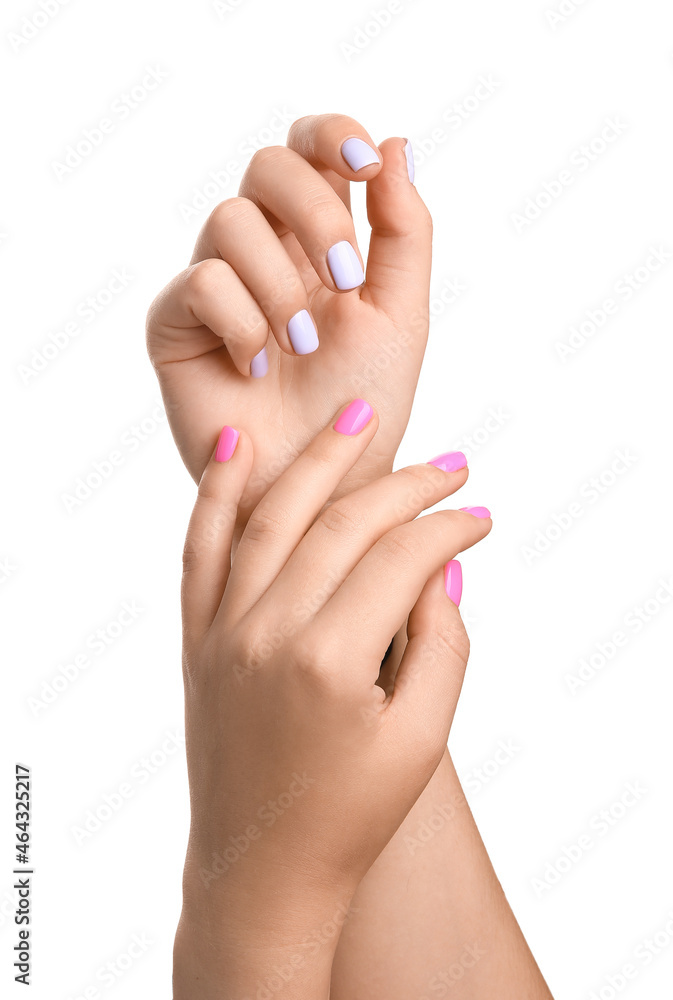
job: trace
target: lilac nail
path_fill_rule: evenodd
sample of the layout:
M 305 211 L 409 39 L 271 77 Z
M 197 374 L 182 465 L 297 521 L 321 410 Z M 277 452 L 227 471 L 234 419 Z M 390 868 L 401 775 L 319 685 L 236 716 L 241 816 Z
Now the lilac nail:
M 378 156 L 374 149 L 361 139 L 357 138 L 350 138 L 343 143 L 341 149 L 342 156 L 353 171 L 357 171 L 366 166 L 373 164 L 378 164 L 380 161 Z
M 458 560 L 452 560 L 445 565 L 445 590 L 448 597 L 458 606 L 459 606 L 462 595 L 463 583 L 462 567 Z
M 318 335 L 314 324 L 308 311 L 304 309 L 296 313 L 289 321 L 287 327 L 289 339 L 296 354 L 301 355 L 309 354 L 315 351 L 319 345 Z
M 265 346 L 251 361 L 250 370 L 251 377 L 259 378 L 265 376 L 268 371 L 268 358 Z
M 415 174 L 415 166 L 413 150 L 410 140 L 407 140 L 404 151 L 406 157 L 408 174 L 410 182 L 414 184 Z
M 327 253 L 327 261 L 336 287 L 340 290 L 350 290 L 362 285 L 365 279 L 364 274 L 358 256 L 349 242 L 344 240 L 332 246 Z
M 465 455 L 461 452 L 450 452 L 437 456 L 427 464 L 432 464 L 446 472 L 454 472 L 462 469 L 467 466 L 467 460 Z

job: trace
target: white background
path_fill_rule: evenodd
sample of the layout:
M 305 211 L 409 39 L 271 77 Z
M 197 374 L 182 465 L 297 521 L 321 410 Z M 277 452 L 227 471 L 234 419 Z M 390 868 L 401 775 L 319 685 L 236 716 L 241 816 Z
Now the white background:
M 404 0 L 382 30 L 370 19 L 388 3 L 243 0 L 219 11 L 206 0 L 71 0 L 25 43 L 12 40 L 41 9 L 27 0 L 2 5 L 2 241 L 4 362 L 0 376 L 3 436 L 0 610 L 4 625 L 0 870 L 0 981 L 8 996 L 25 995 L 12 981 L 12 773 L 16 759 L 33 767 L 34 998 L 73 999 L 94 985 L 111 997 L 170 997 L 171 947 L 180 904 L 180 876 L 187 829 L 187 787 L 182 748 L 163 758 L 148 782 L 133 776 L 182 722 L 178 591 L 182 541 L 194 492 L 161 414 L 159 392 L 144 347 L 144 313 L 158 289 L 187 264 L 198 229 L 216 202 L 237 193 L 236 176 L 185 221 L 184 212 L 215 171 L 248 164 L 250 137 L 282 144 L 288 127 L 271 135 L 277 116 L 339 111 L 360 119 L 378 142 L 389 135 L 410 136 L 418 154 L 416 184 L 434 215 L 435 243 L 431 339 L 414 411 L 397 464 L 420 461 L 458 444 L 469 452 L 472 476 L 460 503 L 487 504 L 495 517 L 491 538 L 462 558 L 473 652 L 452 739 L 453 754 L 496 870 L 556 998 L 612 997 L 607 980 L 629 962 L 638 974 L 620 994 L 634 1000 L 671 996 L 673 937 L 662 932 L 657 956 L 646 962 L 642 947 L 673 915 L 671 868 L 670 618 L 673 571 L 670 522 L 671 279 L 673 275 L 671 92 L 673 85 L 673 10 L 665 0 L 588 0 L 552 24 L 562 0 Z M 166 78 L 89 156 L 59 179 L 53 166 L 152 66 Z M 62 499 L 115 448 L 123 451 L 124 464 L 69 513 Z M 80 844 L 72 831 L 125 781 L 134 796 Z M 89 651 L 90 665 L 36 715 L 30 704 L 77 654 Z M 618 311 L 562 360 L 558 347 L 608 297 L 619 303 Z M 97 978 L 98 969 L 125 954 L 135 933 L 153 944 L 110 989 Z M 86 646 L 89 635 L 114 621 L 125 601 L 143 609 L 100 656 Z M 80 302 L 104 288 L 115 268 L 133 277 L 90 324 L 79 313 Z M 566 168 L 574 181 L 527 226 L 514 219 Z M 25 372 L 55 334 L 76 319 L 81 330 L 38 371 Z M 621 133 L 584 170 L 579 149 L 599 136 L 610 118 Z M 550 884 L 558 861 L 584 834 L 594 845 Z M 569 680 L 592 655 L 595 674 L 571 691 Z M 490 764 L 501 740 L 517 748 L 505 765 Z M 618 804 L 629 782 L 645 789 L 628 809 Z M 597 652 L 619 630 L 626 638 L 611 658 Z M 627 302 L 622 282 L 636 271 L 643 280 Z M 656 272 L 646 267 L 652 246 L 668 257 Z M 453 303 L 440 300 L 448 281 L 464 289 Z M 619 451 L 629 456 L 618 475 L 609 471 Z M 606 807 L 612 824 L 605 829 L 595 818 Z M 582 516 L 562 518 L 574 502 Z

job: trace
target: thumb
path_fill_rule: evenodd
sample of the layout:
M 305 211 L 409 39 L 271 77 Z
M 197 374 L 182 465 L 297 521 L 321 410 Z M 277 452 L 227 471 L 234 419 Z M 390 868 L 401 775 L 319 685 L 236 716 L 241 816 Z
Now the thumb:
M 372 304 L 392 314 L 397 313 L 413 334 L 426 338 L 429 315 L 428 308 L 432 243 L 432 218 L 413 182 L 413 154 L 410 143 L 403 138 L 387 138 L 378 148 L 383 158 L 382 168 L 367 184 L 367 211 L 371 234 L 367 260 L 366 281 L 362 294 L 363 299 L 369 297 Z
M 418 749 L 425 748 L 439 760 L 445 749 L 460 693 L 469 654 L 470 642 L 458 609 L 462 587 L 462 570 L 458 560 L 453 560 L 428 580 L 409 617 L 407 628 L 408 643 L 397 673 L 390 708 L 394 710 L 409 741 L 418 743 Z

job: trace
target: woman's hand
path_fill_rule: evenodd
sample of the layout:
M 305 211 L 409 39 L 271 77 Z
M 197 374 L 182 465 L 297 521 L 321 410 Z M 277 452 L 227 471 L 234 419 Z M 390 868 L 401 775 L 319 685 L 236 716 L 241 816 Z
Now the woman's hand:
M 468 656 L 468 641 L 455 603 L 447 597 L 444 565 L 450 562 L 449 591 L 457 601 L 455 556 L 490 532 L 490 517 L 484 508 L 438 511 L 415 521 L 417 514 L 458 490 L 468 478 L 463 455 L 450 455 L 388 475 L 325 507 L 325 503 L 374 439 L 379 421 L 368 404 L 356 399 L 318 435 L 273 486 L 251 515 L 232 563 L 229 559 L 237 508 L 255 461 L 250 436 L 225 428 L 201 482 L 185 545 L 183 603 L 187 745 L 192 821 L 184 881 L 184 908 L 176 940 L 175 999 L 250 996 L 280 967 L 289 977 L 273 997 L 328 996 L 331 961 L 339 934 L 315 947 L 316 932 L 345 913 L 358 883 L 394 833 L 430 779 L 444 752 Z M 408 643 L 390 693 L 379 685 L 379 668 L 390 639 L 407 620 Z
M 366 394 L 384 421 L 375 443 L 335 489 L 338 496 L 389 472 L 408 419 L 427 338 L 432 228 L 430 215 L 414 185 L 410 147 L 403 138 L 388 138 L 378 148 L 363 127 L 346 116 L 332 114 L 299 119 L 290 129 L 286 147 L 269 147 L 255 154 L 242 180 L 239 194 L 216 207 L 202 229 L 189 267 L 170 282 L 150 306 L 147 322 L 147 347 L 158 376 L 171 428 L 186 466 L 197 483 L 209 458 L 212 439 L 226 419 L 247 429 L 254 443 L 254 467 L 241 500 L 237 536 L 262 494 L 346 399 Z M 350 207 L 350 182 L 365 181 L 371 230 L 365 282 Z

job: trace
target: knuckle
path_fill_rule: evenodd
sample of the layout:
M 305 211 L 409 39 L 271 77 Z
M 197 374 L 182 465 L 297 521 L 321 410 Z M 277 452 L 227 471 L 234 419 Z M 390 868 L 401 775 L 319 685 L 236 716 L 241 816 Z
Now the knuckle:
M 323 529 L 330 533 L 334 533 L 351 536 L 360 533 L 364 525 L 364 519 L 362 515 L 353 504 L 336 501 L 328 507 L 321 515 L 319 521 Z
M 310 682 L 332 690 L 337 687 L 338 675 L 334 665 L 339 663 L 339 654 L 334 647 L 335 643 L 328 635 L 308 629 L 294 639 L 292 646 L 291 656 L 293 667 L 298 674 Z
M 326 191 L 321 188 L 314 188 L 305 193 L 301 203 L 300 210 L 302 214 L 312 219 L 317 217 L 323 220 L 327 219 L 337 223 L 337 212 L 338 207 L 334 199 L 337 197 L 334 192 Z
M 199 299 L 208 298 L 215 294 L 220 287 L 223 275 L 222 269 L 224 265 L 222 261 L 215 258 L 207 258 L 192 265 L 185 274 L 185 284 L 187 292 L 193 299 Z
M 272 509 L 269 505 L 265 504 L 255 510 L 249 520 L 244 533 L 248 540 L 256 544 L 264 544 L 282 536 L 286 529 L 285 519 L 282 513 L 276 509 Z
M 212 211 L 209 220 L 209 225 L 216 231 L 228 228 L 234 223 L 249 217 L 251 213 L 255 210 L 255 206 L 248 198 L 241 196 L 234 196 L 218 204 Z
M 410 563 L 418 559 L 419 546 L 418 541 L 413 539 L 408 531 L 393 529 L 381 538 L 377 544 L 380 553 L 388 562 L 397 564 L 402 563 Z
M 277 164 L 279 160 L 285 157 L 287 150 L 285 146 L 273 145 L 275 146 L 267 146 L 260 149 L 256 150 L 251 159 L 248 167 L 248 171 L 252 172 L 266 167 L 270 164 L 273 166 Z

